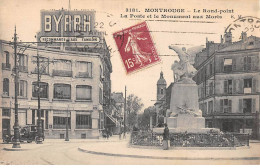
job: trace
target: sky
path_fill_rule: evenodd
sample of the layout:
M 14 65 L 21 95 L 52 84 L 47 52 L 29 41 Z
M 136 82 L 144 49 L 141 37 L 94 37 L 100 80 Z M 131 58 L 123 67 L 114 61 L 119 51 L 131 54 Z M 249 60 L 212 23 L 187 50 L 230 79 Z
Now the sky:
M 108 45 L 112 48 L 111 59 L 113 70 L 111 77 L 112 83 L 112 92 L 124 92 L 124 87 L 127 86 L 127 94 L 134 94 L 142 99 L 144 107 L 152 106 L 155 102 L 156 98 L 156 84 L 162 70 L 168 86 L 173 80 L 173 73 L 171 66 L 175 60 L 178 60 L 176 53 L 167 47 L 172 44 L 187 48 L 200 45 L 205 45 L 207 37 L 209 41 L 220 42 L 220 36 L 224 34 L 225 27 L 234 22 L 238 15 L 260 17 L 259 12 L 260 1 L 254 0 L 249 0 L 245 1 L 239 0 L 231 0 L 227 1 L 221 0 L 202 0 L 198 1 L 194 0 L 187 1 L 173 0 L 174 1 L 166 0 L 157 1 L 155 0 L 146 0 L 142 1 L 138 0 L 125 1 L 117 0 L 70 0 L 71 10 L 92 9 L 96 11 L 96 22 L 103 22 L 104 26 L 99 30 L 107 32 L 106 40 Z M 229 9 L 233 9 L 235 13 L 231 14 L 225 13 L 221 15 L 223 19 L 198 19 L 192 20 L 186 19 L 168 19 L 162 20 L 151 19 L 147 21 L 154 43 L 162 61 L 158 64 L 129 75 L 127 75 L 119 53 L 112 37 L 113 33 L 141 22 L 146 19 L 132 18 L 120 18 L 120 14 L 127 14 L 126 8 L 138 8 L 141 12 L 137 14 L 142 14 L 146 15 L 151 14 L 162 14 L 160 13 L 145 13 L 144 8 L 160 8 L 181 8 L 188 12 L 187 14 L 193 14 L 194 9 L 202 9 L 213 10 L 218 9 L 222 10 Z M 35 41 L 34 37 L 40 30 L 40 12 L 42 9 L 49 10 L 54 9 L 58 10 L 62 8 L 68 9 L 69 4 L 69 0 L 0 0 L 0 39 L 10 41 L 14 32 L 14 26 L 17 25 L 17 33 L 20 41 Z M 239 32 L 233 36 L 233 41 L 239 40 Z M 112 27 L 109 26 L 109 22 L 113 22 L 117 24 Z M 204 16 L 207 13 L 199 13 Z M 251 32 L 255 34 L 260 32 Z M 173 15 L 177 13 L 169 13 Z M 214 22 L 212 23 L 204 23 L 206 22 Z M 235 16 L 232 19 L 231 15 Z

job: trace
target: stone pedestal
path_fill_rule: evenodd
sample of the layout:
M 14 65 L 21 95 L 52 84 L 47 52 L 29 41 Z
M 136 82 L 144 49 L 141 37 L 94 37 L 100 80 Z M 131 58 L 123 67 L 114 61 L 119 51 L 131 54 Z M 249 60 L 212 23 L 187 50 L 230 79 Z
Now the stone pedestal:
M 199 129 L 200 128 L 205 128 L 205 118 L 203 117 L 194 117 L 194 115 L 188 114 L 178 114 L 178 116 L 176 117 L 171 117 L 167 118 L 167 123 L 169 128 L 184 128 L 188 129 L 193 128 Z
M 184 78 L 184 79 L 175 83 L 174 84 L 172 88 L 171 95 L 170 109 L 166 111 L 168 115 L 166 119 L 166 122 L 171 133 L 185 133 L 183 132 L 192 133 L 206 133 L 210 131 L 210 130 L 214 130 L 216 131 L 219 129 L 211 128 L 205 128 L 205 119 L 202 115 L 201 110 L 199 110 L 198 99 L 198 88 L 196 84 L 193 80 L 188 78 Z M 163 133 L 164 128 L 154 128 L 153 131 L 157 133 Z

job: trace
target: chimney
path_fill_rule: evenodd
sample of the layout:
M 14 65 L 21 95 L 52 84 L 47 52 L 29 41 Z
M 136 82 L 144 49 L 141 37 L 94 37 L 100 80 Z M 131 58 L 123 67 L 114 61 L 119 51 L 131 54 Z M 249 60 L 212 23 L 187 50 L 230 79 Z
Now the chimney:
M 242 31 L 241 36 L 242 42 L 246 42 L 248 38 L 247 37 L 247 33 Z
M 232 33 L 230 32 L 225 32 L 224 37 L 224 43 L 232 43 Z

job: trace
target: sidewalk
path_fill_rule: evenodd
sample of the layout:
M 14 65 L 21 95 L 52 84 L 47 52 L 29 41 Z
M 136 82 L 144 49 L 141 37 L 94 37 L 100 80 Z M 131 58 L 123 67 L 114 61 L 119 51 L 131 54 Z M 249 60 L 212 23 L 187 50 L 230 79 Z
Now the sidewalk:
M 78 150 L 82 152 L 99 155 L 113 156 L 124 157 L 139 158 L 156 159 L 179 160 L 258 160 L 260 165 L 260 143 L 254 143 L 250 144 L 250 147 L 242 147 L 235 149 L 223 149 L 212 148 L 214 149 L 205 148 L 201 149 L 197 148 L 193 149 L 181 148 L 176 149 L 172 148 L 169 150 L 163 150 L 159 147 L 144 147 L 138 148 L 129 146 L 128 139 L 126 140 L 119 140 L 112 142 L 112 141 L 105 143 L 96 144 L 96 145 L 91 144 L 87 144 L 79 147 Z
M 42 144 L 37 144 L 34 142 L 29 143 L 25 142 L 23 142 L 20 144 L 21 148 L 12 148 L 13 145 L 11 143 L 7 144 L 4 144 L 0 143 L 0 149 L 2 149 L 8 151 L 24 151 L 36 149 L 42 147 L 54 145 L 60 143 L 83 143 L 87 142 L 92 144 L 95 143 L 117 142 L 119 141 L 119 137 L 118 135 L 114 135 L 108 139 L 102 138 L 102 137 L 99 139 L 71 139 L 68 141 L 63 140 L 65 139 L 45 139 Z M 123 135 L 122 138 L 123 140 Z

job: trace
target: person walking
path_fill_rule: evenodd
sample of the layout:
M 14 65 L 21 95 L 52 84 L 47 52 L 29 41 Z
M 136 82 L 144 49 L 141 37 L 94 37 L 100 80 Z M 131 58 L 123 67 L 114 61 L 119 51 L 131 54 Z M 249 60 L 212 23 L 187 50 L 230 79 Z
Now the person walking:
M 169 130 L 167 124 L 163 125 L 165 126 L 163 134 L 163 150 L 168 150 L 170 145 L 169 140 Z

